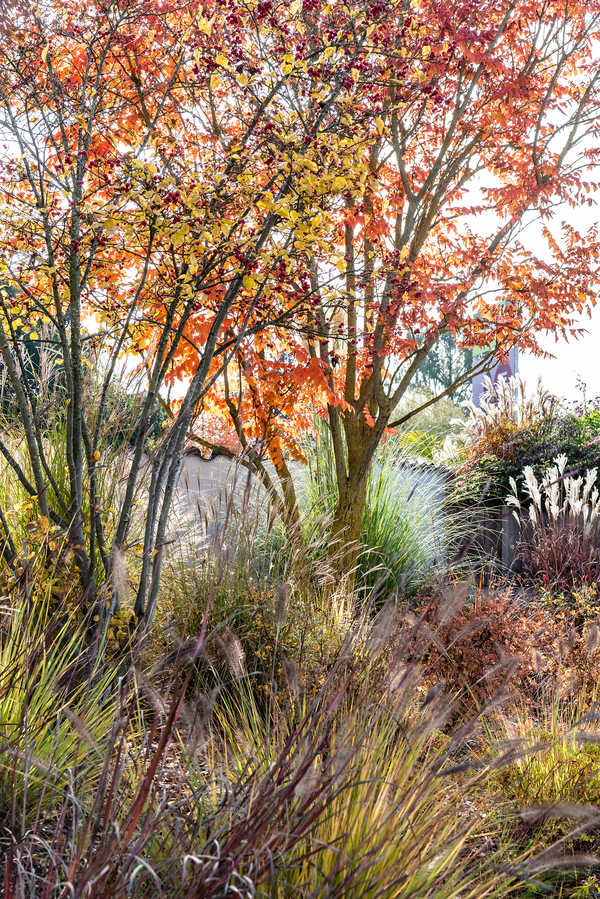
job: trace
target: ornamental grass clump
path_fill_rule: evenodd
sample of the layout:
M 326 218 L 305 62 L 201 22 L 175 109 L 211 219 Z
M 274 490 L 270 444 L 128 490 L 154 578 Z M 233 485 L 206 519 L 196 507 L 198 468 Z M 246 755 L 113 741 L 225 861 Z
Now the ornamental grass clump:
M 384 449 L 376 457 L 367 477 L 365 505 L 355 570 L 357 594 L 381 605 L 392 595 L 414 600 L 424 582 L 445 568 L 451 547 L 461 543 L 464 536 L 462 522 L 450 515 L 444 474 L 430 467 L 417 465 L 405 447 Z M 305 479 L 302 499 L 303 527 L 311 538 L 319 537 L 317 544 L 331 556 L 331 525 L 338 494 L 331 437 L 327 429 L 319 425 L 316 430 L 316 439 L 309 461 L 308 475 Z M 348 540 L 346 533 L 338 545 L 340 556 L 344 554 Z
M 555 414 L 558 402 L 556 397 L 544 388 L 541 380 L 537 383 L 535 392 L 529 395 L 524 378 L 500 377 L 494 382 L 487 375 L 484 380 L 484 388 L 479 407 L 473 403 L 465 404 L 470 414 L 470 421 L 464 425 L 464 432 L 474 434 L 476 442 L 482 441 L 493 444 L 504 434 L 528 427 L 544 419 L 549 419 Z
M 556 458 L 541 480 L 537 479 L 531 466 L 525 466 L 523 477 L 527 498 L 521 501 L 515 478 L 510 478 L 512 494 L 507 497 L 507 504 L 512 506 L 521 530 L 518 553 L 523 565 L 523 573 L 526 579 L 542 582 L 550 588 L 573 588 L 585 583 L 597 583 L 600 579 L 600 494 L 596 485 L 597 468 L 588 469 L 584 476 L 573 477 L 567 470 L 567 457 L 563 454 Z
M 525 381 L 521 378 L 501 376 L 494 382 L 486 375 L 479 406 L 469 401 L 464 405 L 470 416 L 461 423 L 458 441 L 464 447 L 469 465 L 490 454 L 509 459 L 513 456 L 518 438 L 522 432 L 543 422 L 553 420 L 558 410 L 558 399 L 544 388 L 539 380 L 534 393 L 529 393 Z

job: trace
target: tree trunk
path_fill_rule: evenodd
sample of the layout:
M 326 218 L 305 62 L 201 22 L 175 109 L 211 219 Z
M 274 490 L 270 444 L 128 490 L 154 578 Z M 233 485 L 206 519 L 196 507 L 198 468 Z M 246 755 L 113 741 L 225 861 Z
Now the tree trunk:
M 302 537 L 301 521 L 295 485 L 289 468 L 283 456 L 273 461 L 281 487 L 282 495 L 282 506 L 284 517 L 283 522 L 290 545 L 295 545 Z
M 367 478 L 365 475 L 358 483 L 348 478 L 348 483 L 340 495 L 334 515 L 331 528 L 331 540 L 329 550 L 329 557 L 334 571 L 339 579 L 344 579 L 350 589 L 354 589 L 356 578 L 356 572 L 360 550 L 360 539 L 366 502 Z

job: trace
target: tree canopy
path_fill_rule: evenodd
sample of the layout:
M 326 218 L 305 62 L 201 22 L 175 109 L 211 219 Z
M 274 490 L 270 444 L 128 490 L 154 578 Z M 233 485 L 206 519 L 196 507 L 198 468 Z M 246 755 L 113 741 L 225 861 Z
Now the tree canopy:
M 260 470 L 266 450 L 279 476 L 279 505 L 288 523 L 298 518 L 288 460 L 302 455 L 297 436 L 315 411 L 327 416 L 333 442 L 339 498 L 332 533 L 357 541 L 368 469 L 396 408 L 428 356 L 448 335 L 461 347 L 491 347 L 501 355 L 514 345 L 539 353 L 539 332 L 575 333 L 577 317 L 596 296 L 599 238 L 557 218 L 557 210 L 589 202 L 598 154 L 599 2 L 511 0 L 370 0 L 358 4 L 323 0 L 164 3 L 157 0 L 108 0 L 93 4 L 59 0 L 39 4 L 2 2 L 0 34 L 0 125 L 6 152 L 1 171 L 0 264 L 9 289 L 3 292 L 0 350 L 10 378 L 19 384 L 21 328 L 33 319 L 48 319 L 59 335 L 68 393 L 67 495 L 50 479 L 32 391 L 16 391 L 33 474 L 22 481 L 46 515 L 68 530 L 92 594 L 97 552 L 109 572 L 112 548 L 125 546 L 131 523 L 131 502 L 143 465 L 146 428 L 157 398 L 170 382 L 187 385 L 154 454 L 137 614 L 149 615 L 156 595 L 166 524 L 186 437 L 203 403 L 231 420 L 231 431 Z M 87 412 L 82 346 L 102 346 L 106 365 L 99 397 L 102 408 L 122 353 L 137 358 L 149 381 L 125 495 L 114 534 L 107 538 L 95 485 L 103 409 Z M 546 247 L 538 254 L 522 236 L 536 218 Z M 462 370 L 449 389 L 455 389 L 472 374 Z
M 598 157 L 598 61 L 594 51 L 600 22 L 598 4 L 512 1 L 448 3 L 422 1 L 359 5 L 292 4 L 295 18 L 288 42 L 290 57 L 280 56 L 282 75 L 291 81 L 284 108 L 294 110 L 304 136 L 290 155 L 290 133 L 281 134 L 280 166 L 289 158 L 298 173 L 315 168 L 308 183 L 318 189 L 331 169 L 332 138 L 314 141 L 303 124 L 313 120 L 325 70 L 327 84 L 340 77 L 336 128 L 351 152 L 351 163 L 340 150 L 322 198 L 322 212 L 310 217 L 310 233 L 294 244 L 301 254 L 290 267 L 297 298 L 309 288 L 309 303 L 296 310 L 293 319 L 241 343 L 229 375 L 214 400 L 216 409 L 230 414 L 240 442 L 262 441 L 280 473 L 284 495 L 288 481 L 285 459 L 301 452 L 297 439 L 311 410 L 326 415 L 332 432 L 338 481 L 340 530 L 356 537 L 367 471 L 382 435 L 394 422 L 393 411 L 409 387 L 449 340 L 462 349 L 490 349 L 477 357 L 479 369 L 516 346 L 540 354 L 539 334 L 577 335 L 579 315 L 594 302 L 598 280 L 598 234 L 595 226 L 584 235 L 565 211 L 591 203 Z M 305 69 L 294 61 L 307 40 L 320 49 L 324 34 L 330 41 L 323 53 L 330 65 Z M 473 375 L 467 356 L 441 394 L 461 388 Z M 282 277 L 274 292 L 284 297 L 291 288 Z M 257 265 L 255 279 L 268 284 L 267 272 Z M 297 199 L 296 215 L 308 208 L 304 196 Z M 539 241 L 526 239 L 530 229 L 537 229 Z

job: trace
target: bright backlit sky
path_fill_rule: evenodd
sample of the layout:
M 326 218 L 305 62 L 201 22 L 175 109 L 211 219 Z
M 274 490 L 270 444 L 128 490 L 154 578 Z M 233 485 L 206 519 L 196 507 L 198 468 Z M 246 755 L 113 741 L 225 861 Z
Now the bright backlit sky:
M 519 361 L 519 371 L 532 387 L 540 375 L 545 386 L 555 394 L 572 399 L 581 399 L 581 392 L 576 385 L 578 376 L 586 383 L 588 398 L 600 394 L 600 297 L 599 305 L 594 308 L 591 320 L 586 317 L 581 321 L 581 326 L 587 329 L 587 334 L 578 340 L 567 343 L 561 340 L 557 341 L 552 338 L 546 338 L 543 343 L 547 351 L 552 353 L 555 358 L 548 360 L 541 359 L 521 354 Z
M 576 385 L 578 376 L 586 383 L 588 398 L 600 394 L 600 295 L 597 306 L 592 310 L 592 318 L 582 317 L 580 324 L 588 332 L 581 339 L 567 342 L 548 337 L 542 341 L 544 348 L 556 358 L 549 360 L 545 360 L 521 354 L 519 361 L 519 370 L 532 388 L 540 375 L 547 388 L 558 395 L 573 399 L 581 399 L 581 394 Z M 600 202 L 599 191 L 596 191 L 596 206 L 589 208 L 574 210 L 567 208 L 557 218 L 565 217 L 584 234 L 587 228 L 600 221 Z

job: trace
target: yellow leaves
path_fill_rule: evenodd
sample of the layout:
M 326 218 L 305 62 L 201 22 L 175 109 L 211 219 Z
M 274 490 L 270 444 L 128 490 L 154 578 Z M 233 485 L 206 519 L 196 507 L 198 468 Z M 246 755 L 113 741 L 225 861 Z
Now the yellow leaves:
M 198 20 L 197 25 L 199 31 L 204 34 L 210 36 L 212 32 L 212 29 L 215 18 L 214 14 L 210 19 L 201 16 Z
M 119 224 L 117 220 L 109 218 L 104 221 L 103 225 L 104 231 L 108 234 L 114 233 L 119 228 Z
M 408 245 L 406 245 L 401 248 L 400 255 L 400 262 L 402 263 L 406 261 L 409 255 L 410 249 Z
M 41 61 L 45 63 L 47 59 L 47 57 L 49 50 L 49 46 L 47 43 L 42 50 L 41 55 Z
M 243 74 L 239 74 L 237 78 L 237 82 L 243 87 L 247 86 L 249 80 L 247 75 Z
M 347 186 L 347 181 L 345 177 L 340 176 L 336 176 L 333 181 L 332 186 L 333 191 L 339 191 L 344 190 Z
M 290 207 L 287 203 L 282 202 L 278 204 L 275 210 L 282 219 L 291 223 L 291 224 L 295 224 L 298 220 L 299 216 L 298 212 Z
M 219 66 L 225 69 L 229 69 L 228 61 L 224 55 L 218 54 L 215 58 L 215 63 Z
M 243 276 L 242 283 L 244 288 L 250 291 L 255 290 L 257 283 L 251 275 L 247 274 Z
M 316 174 L 319 170 L 318 166 L 314 160 L 304 156 L 294 154 L 293 159 L 293 163 L 312 172 Z
M 345 273 L 347 268 L 346 261 L 344 257 L 337 257 L 333 260 L 335 266 L 340 274 Z
M 100 451 L 96 449 L 91 456 L 91 461 L 94 462 L 100 461 L 99 460 L 101 456 Z
M 294 0 L 290 5 L 289 10 L 291 15 L 295 15 L 301 10 L 302 6 L 302 0 Z
M 385 124 L 383 120 L 379 117 L 375 118 L 375 124 L 378 132 L 381 137 L 384 133 L 385 129 Z
M 293 71 L 294 65 L 294 57 L 292 53 L 288 52 L 283 56 L 282 67 L 282 72 L 285 76 L 289 74 Z
M 50 523 L 48 517 L 42 514 L 39 514 L 37 523 L 39 528 L 43 533 L 47 533 L 50 529 Z
M 173 247 L 177 248 L 181 247 L 184 242 L 186 235 L 186 230 L 180 229 L 171 235 L 171 242 Z
M 272 210 L 274 201 L 273 194 L 269 191 L 267 191 L 262 199 L 258 201 L 257 206 L 262 210 L 267 212 Z
M 431 53 L 431 46 L 427 45 L 422 48 L 422 52 L 421 54 L 424 59 L 428 58 Z

